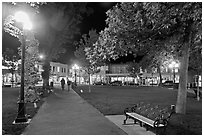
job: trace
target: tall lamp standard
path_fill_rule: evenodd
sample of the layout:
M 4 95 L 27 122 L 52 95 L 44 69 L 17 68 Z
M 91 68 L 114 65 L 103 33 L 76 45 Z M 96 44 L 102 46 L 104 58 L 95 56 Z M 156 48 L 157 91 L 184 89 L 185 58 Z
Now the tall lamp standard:
M 20 11 L 15 14 L 15 20 L 18 22 L 22 23 L 22 28 L 23 26 L 22 31 L 23 32 L 21 47 L 22 51 L 21 52 L 21 82 L 20 93 L 20 97 L 19 97 L 20 99 L 18 103 L 18 113 L 17 117 L 14 122 L 16 123 L 20 123 L 27 122 L 28 118 L 27 120 L 25 105 L 24 98 L 24 70 L 25 54 L 25 47 L 26 41 L 25 34 L 27 30 L 31 30 L 32 29 L 32 25 L 27 14 L 21 11 Z
M 79 68 L 80 67 L 76 64 L 74 64 L 72 68 L 74 70 L 75 74 L 75 85 L 77 85 L 76 82 L 77 75 L 77 71 Z
M 173 69 L 173 83 L 175 83 L 175 68 L 178 68 L 179 66 L 179 64 L 174 61 L 173 60 L 171 64 L 169 64 L 169 67 Z

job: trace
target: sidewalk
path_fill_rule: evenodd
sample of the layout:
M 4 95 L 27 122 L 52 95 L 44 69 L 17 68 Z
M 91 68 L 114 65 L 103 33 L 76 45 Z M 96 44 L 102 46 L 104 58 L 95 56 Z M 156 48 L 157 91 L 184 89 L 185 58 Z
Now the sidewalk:
M 89 104 L 84 100 L 76 93 L 72 90 L 68 92 L 67 89 L 63 91 L 59 89 L 55 89 L 54 93 L 50 93 L 52 94 L 47 98 L 45 102 L 41 107 L 37 114 L 32 120 L 30 124 L 28 126 L 23 133 L 23 135 L 125 135 L 126 133 L 109 120 L 102 114 L 99 111 Z

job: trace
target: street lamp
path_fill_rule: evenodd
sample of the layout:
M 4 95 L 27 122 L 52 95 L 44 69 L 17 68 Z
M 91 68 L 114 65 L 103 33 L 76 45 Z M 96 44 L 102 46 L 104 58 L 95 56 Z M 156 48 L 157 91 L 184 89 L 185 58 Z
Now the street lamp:
M 75 84 L 76 86 L 76 82 L 77 72 L 76 72 L 79 68 L 80 67 L 76 64 L 75 63 L 72 67 L 72 68 L 75 72 Z
M 174 61 L 173 60 L 171 64 L 169 64 L 169 67 L 173 69 L 173 83 L 175 83 L 175 68 L 178 68 L 179 66 L 179 64 Z
M 40 54 L 39 57 L 41 60 L 45 58 L 43 54 Z
M 21 55 L 21 79 L 20 96 L 20 100 L 18 102 L 18 113 L 17 117 L 14 122 L 17 123 L 27 122 L 28 118 L 27 120 L 25 105 L 24 98 L 24 70 L 25 54 L 25 45 L 26 41 L 25 34 L 27 30 L 31 30 L 32 28 L 32 23 L 31 23 L 27 14 L 21 11 L 20 11 L 16 13 L 14 17 L 16 21 L 22 23 L 22 32 L 23 32 L 21 48 L 22 48 Z

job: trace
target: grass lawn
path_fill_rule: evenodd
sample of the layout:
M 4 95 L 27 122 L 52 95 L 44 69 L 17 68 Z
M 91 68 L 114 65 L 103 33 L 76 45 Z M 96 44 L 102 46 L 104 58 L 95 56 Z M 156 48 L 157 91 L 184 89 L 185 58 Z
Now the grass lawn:
M 91 88 L 92 92 L 90 94 L 88 91 L 88 86 L 79 86 L 74 89 L 79 95 L 105 115 L 121 115 L 126 107 L 129 107 L 141 101 L 153 104 L 163 105 L 167 105 L 176 104 L 177 94 L 177 90 L 168 89 L 164 88 L 156 87 L 132 87 L 122 86 L 124 87 L 118 86 L 92 86 Z M 185 115 L 177 114 L 172 115 L 168 125 L 166 134 L 173 135 L 191 134 L 195 134 L 202 135 L 202 99 L 198 103 L 194 97 L 193 93 L 188 93 L 187 98 L 187 112 Z M 83 93 L 79 92 L 83 89 Z
M 27 125 L 28 124 L 24 124 L 14 125 L 12 124 L 14 120 L 15 120 L 17 115 L 18 109 L 17 98 L 18 100 L 20 88 L 2 88 L 2 128 L 5 132 L 5 134 L 13 135 L 17 135 L 21 134 Z M 39 108 L 43 103 L 44 102 L 42 98 L 37 104 L 38 106 L 38 108 L 34 108 L 33 104 L 29 103 L 26 104 L 26 114 L 29 114 L 31 117 L 32 118 L 37 112 Z

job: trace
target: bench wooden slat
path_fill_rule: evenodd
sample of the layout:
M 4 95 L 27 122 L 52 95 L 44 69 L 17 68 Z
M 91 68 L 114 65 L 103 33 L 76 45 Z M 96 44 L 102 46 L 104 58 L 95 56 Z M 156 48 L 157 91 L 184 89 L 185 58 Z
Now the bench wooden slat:
M 138 120 L 151 126 L 154 127 L 154 121 L 143 116 L 136 113 L 127 113 L 129 112 L 125 113 L 131 117 L 138 119 Z M 158 127 L 163 127 L 164 125 L 163 124 L 159 124 Z

